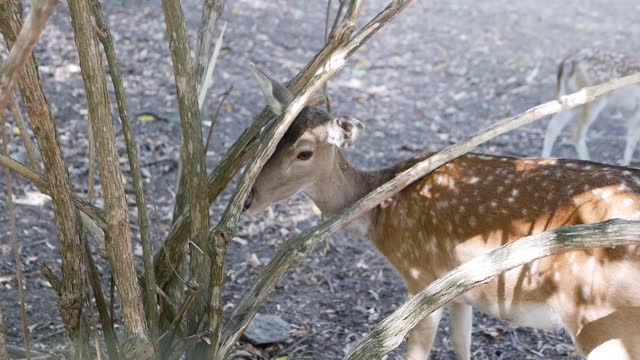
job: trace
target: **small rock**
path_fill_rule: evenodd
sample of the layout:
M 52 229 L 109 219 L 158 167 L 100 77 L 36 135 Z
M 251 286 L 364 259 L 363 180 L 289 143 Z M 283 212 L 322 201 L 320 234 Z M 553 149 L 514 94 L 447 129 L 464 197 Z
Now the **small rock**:
M 261 267 L 262 263 L 255 253 L 251 253 L 251 254 L 248 260 L 248 264 L 253 268 Z
M 246 330 L 244 334 L 248 341 L 256 345 L 259 345 L 286 342 L 289 338 L 289 324 L 277 315 L 257 314 Z

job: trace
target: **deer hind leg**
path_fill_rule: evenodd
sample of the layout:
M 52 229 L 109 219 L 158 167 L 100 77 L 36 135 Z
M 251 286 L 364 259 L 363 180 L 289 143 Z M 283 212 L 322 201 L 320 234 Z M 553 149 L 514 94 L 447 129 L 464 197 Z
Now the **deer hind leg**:
M 629 120 L 627 126 L 627 135 L 625 149 L 622 164 L 626 166 L 630 164 L 637 144 L 640 139 L 640 104 L 636 106 L 636 111 Z
M 454 302 L 449 305 L 450 324 L 451 334 L 451 339 L 453 348 L 456 353 L 459 360 L 469 360 L 470 358 L 471 335 L 473 315 L 472 307 L 470 305 L 457 303 Z
M 587 132 L 592 124 L 606 105 L 606 101 L 596 101 L 586 104 L 582 107 L 582 111 L 578 120 L 573 127 L 573 141 L 580 159 L 585 160 L 590 160 L 590 157 L 587 146 L 586 141 Z
M 427 360 L 429 356 L 435 337 L 442 314 L 442 309 L 438 309 L 430 315 L 421 320 L 409 333 L 408 348 L 408 353 L 407 360 Z
M 633 360 L 640 359 L 640 307 L 617 308 L 614 312 L 590 322 L 583 326 L 579 332 L 575 337 L 576 344 L 582 353 L 590 360 Z
M 562 131 L 567 125 L 575 116 L 577 113 L 575 109 L 565 111 L 557 114 L 551 119 L 546 130 L 542 154 L 542 157 L 550 157 L 552 152 L 553 146 L 555 144 L 556 140 Z

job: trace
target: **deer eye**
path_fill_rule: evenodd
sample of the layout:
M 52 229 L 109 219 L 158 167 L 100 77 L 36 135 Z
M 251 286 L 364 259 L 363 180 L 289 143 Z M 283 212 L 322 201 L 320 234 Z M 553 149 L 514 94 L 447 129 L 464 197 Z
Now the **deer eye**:
M 298 159 L 303 160 L 308 160 L 312 157 L 313 153 L 312 151 L 301 151 L 297 156 Z

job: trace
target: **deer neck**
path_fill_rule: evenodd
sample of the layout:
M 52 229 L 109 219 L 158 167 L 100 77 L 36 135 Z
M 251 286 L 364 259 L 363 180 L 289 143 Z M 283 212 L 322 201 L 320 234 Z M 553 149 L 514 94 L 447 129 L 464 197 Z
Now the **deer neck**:
M 385 182 L 392 177 L 392 173 L 388 171 L 365 171 L 354 168 L 347 160 L 342 151 L 336 149 L 336 160 L 331 170 L 324 174 L 312 185 L 305 192 L 314 202 L 321 211 L 323 217 L 334 215 L 355 202 Z M 365 236 L 368 230 L 361 227 L 368 228 L 370 215 L 369 211 L 356 221 L 346 230 Z

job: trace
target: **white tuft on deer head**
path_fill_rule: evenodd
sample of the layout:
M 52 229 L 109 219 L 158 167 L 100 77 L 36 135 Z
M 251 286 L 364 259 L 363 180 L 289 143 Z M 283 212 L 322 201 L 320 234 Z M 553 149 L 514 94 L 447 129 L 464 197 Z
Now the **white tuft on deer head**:
M 347 229 L 372 242 L 387 258 L 402 277 L 410 293 L 417 292 L 450 270 L 474 257 L 531 234 L 567 225 L 592 223 L 614 218 L 640 220 L 640 171 L 577 160 L 549 159 L 527 159 L 469 154 L 451 162 L 422 178 L 351 223 Z M 541 328 L 564 328 L 569 332 L 581 353 L 591 359 L 640 359 L 640 254 L 637 246 L 573 252 L 550 256 L 504 273 L 496 280 L 475 288 L 449 304 L 452 345 L 460 359 L 470 359 L 472 308 L 516 324 Z M 423 154 L 385 170 L 363 171 L 353 168 L 345 158 L 342 149 L 353 144 L 364 128 L 360 121 L 347 117 L 334 117 L 319 108 L 306 107 L 291 125 L 257 179 L 246 207 L 252 213 L 301 191 L 306 193 L 324 213 L 336 213 L 430 154 Z M 438 311 L 420 322 L 409 334 L 408 359 L 425 360 L 429 354 L 442 313 Z M 255 71 L 271 110 L 279 114 L 292 96 L 285 89 L 260 71 Z M 284 89 L 284 93 L 276 95 L 273 89 Z

